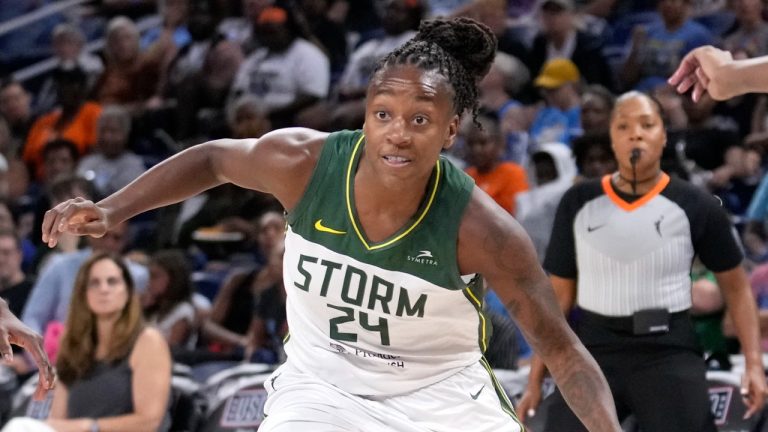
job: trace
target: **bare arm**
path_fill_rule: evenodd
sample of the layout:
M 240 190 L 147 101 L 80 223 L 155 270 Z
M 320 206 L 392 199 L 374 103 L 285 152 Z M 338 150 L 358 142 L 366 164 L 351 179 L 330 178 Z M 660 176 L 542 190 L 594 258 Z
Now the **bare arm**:
M 768 55 L 750 59 L 734 60 L 730 52 L 718 49 L 712 46 L 705 46 L 694 49 L 684 57 L 678 68 L 668 80 L 670 84 L 677 87 L 678 92 L 683 93 L 693 88 L 692 99 L 697 102 L 703 93 L 707 91 L 715 100 L 723 100 L 747 93 L 754 92 L 763 93 L 768 92 Z
M 526 416 L 533 416 L 537 407 L 541 400 L 541 388 L 545 376 L 546 368 L 540 356 L 534 354 L 531 358 L 530 372 L 527 387 L 517 407 L 518 415 L 523 422 Z M 571 310 L 575 302 L 576 292 L 576 281 L 572 279 L 561 278 L 556 276 L 550 276 L 550 280 L 562 312 L 566 314 Z
M 568 326 L 544 271 L 539 264 L 532 244 L 520 225 L 487 196 L 476 188 L 463 220 L 459 237 L 459 264 L 463 274 L 478 273 L 483 274 L 520 325 L 526 339 L 548 367 L 569 406 L 590 431 L 620 431 L 612 395 L 606 381 L 597 364 Z
M 148 171 L 124 188 L 96 204 L 80 199 L 69 200 L 48 211 L 43 222 L 43 241 L 54 247 L 61 232 L 70 232 L 81 235 L 103 235 L 107 229 L 140 213 L 186 199 L 212 187 L 228 182 L 243 187 L 273 194 L 285 208 L 290 209 L 298 202 L 311 175 L 319 152 L 327 134 L 309 129 L 294 128 L 274 131 L 259 139 L 231 140 L 217 140 L 191 147 L 167 159 Z
M 730 317 L 739 340 L 746 364 L 744 375 L 742 379 L 742 394 L 749 409 L 745 415 L 750 416 L 761 410 L 765 401 L 765 396 L 768 389 L 763 371 L 762 358 L 760 347 L 760 329 L 756 307 L 745 271 L 740 265 L 731 270 L 715 273 L 718 284 L 722 289 Z

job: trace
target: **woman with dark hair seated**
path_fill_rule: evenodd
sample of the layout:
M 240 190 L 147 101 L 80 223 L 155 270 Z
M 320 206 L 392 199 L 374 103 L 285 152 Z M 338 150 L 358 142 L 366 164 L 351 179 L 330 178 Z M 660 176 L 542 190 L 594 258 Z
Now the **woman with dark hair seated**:
M 167 344 L 158 331 L 144 325 L 140 306 L 130 274 L 124 262 L 117 256 L 99 253 L 93 256 L 83 264 L 77 276 L 65 331 L 56 363 L 59 382 L 56 386 L 47 425 L 28 418 L 13 419 L 3 431 L 41 431 L 54 430 L 58 432 L 81 431 L 159 431 L 167 410 L 170 391 L 171 371 L 171 359 Z

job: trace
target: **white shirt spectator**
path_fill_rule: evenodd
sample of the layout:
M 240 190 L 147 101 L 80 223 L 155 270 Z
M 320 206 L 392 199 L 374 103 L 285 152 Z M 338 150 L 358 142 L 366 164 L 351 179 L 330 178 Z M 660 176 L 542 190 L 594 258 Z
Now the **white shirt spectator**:
M 238 97 L 244 94 L 250 94 L 259 99 L 264 110 L 268 112 L 288 106 L 301 94 L 324 98 L 328 95 L 330 83 L 330 68 L 329 61 L 326 55 L 314 45 L 303 39 L 297 38 L 286 51 L 278 53 L 271 52 L 266 48 L 261 48 L 257 50 L 246 59 L 238 71 L 232 90 L 232 97 Z
M 146 171 L 143 161 L 138 155 L 130 152 L 125 152 L 114 159 L 108 159 L 103 154 L 97 153 L 92 154 L 85 157 L 81 160 L 77 168 L 77 173 L 82 176 L 91 181 L 102 196 L 105 196 L 113 193 L 125 186 Z

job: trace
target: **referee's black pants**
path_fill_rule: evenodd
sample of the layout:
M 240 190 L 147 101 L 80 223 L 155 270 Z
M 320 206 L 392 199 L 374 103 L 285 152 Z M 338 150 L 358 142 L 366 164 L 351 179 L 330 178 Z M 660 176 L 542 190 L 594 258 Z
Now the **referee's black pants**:
M 580 321 L 577 332 L 601 368 L 612 391 L 619 420 L 623 421 L 629 414 L 634 414 L 642 432 L 716 432 L 708 394 L 705 363 L 698 349 L 690 320 L 686 312 L 672 315 L 670 332 L 659 336 L 634 336 L 623 324 L 607 323 L 595 314 L 586 313 Z M 577 432 L 586 430 L 564 401 L 557 389 L 543 405 L 546 421 L 544 431 L 561 432 Z

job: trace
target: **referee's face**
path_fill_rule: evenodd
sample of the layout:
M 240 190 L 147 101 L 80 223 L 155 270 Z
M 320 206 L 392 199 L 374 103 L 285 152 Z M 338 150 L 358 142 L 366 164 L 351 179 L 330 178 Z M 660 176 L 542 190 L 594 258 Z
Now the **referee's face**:
M 660 166 L 660 160 L 666 141 L 666 134 L 663 122 L 656 104 L 648 96 L 634 92 L 619 98 L 615 106 L 611 120 L 610 129 L 611 143 L 621 172 L 630 173 L 633 169 L 629 158 L 633 150 L 639 150 L 639 157 L 636 165 L 637 177 L 642 178 L 650 174 L 655 174 Z

